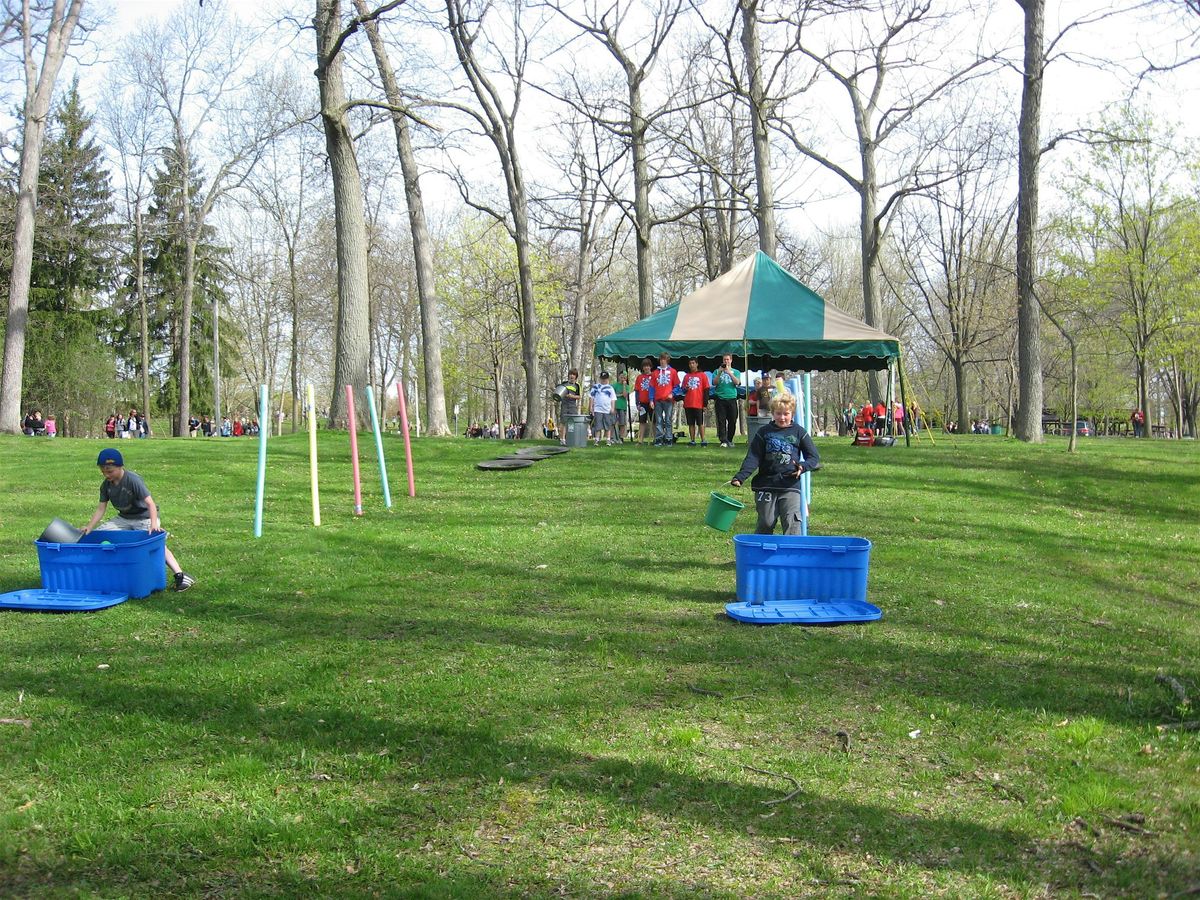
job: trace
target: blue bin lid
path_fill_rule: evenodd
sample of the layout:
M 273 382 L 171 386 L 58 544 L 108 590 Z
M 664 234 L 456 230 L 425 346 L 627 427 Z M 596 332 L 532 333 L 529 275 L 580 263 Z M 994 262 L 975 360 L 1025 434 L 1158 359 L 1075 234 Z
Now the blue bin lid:
M 815 601 L 811 600 L 775 600 L 759 602 L 745 601 L 726 604 L 726 612 L 734 620 L 756 624 L 783 624 L 788 623 L 809 625 L 840 624 L 875 621 L 882 617 L 882 611 L 872 604 L 854 600 Z
M 93 611 L 113 606 L 128 600 L 128 593 L 113 593 L 90 591 L 51 590 L 39 588 L 23 590 L 0 594 L 0 609 L 61 612 Z

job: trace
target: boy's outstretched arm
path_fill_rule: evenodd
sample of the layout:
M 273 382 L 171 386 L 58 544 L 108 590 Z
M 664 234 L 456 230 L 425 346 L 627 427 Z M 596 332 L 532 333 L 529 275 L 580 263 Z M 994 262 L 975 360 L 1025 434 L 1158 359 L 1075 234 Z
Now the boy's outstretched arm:
M 107 506 L 107 501 L 101 501 L 98 506 L 90 521 L 81 529 L 84 535 L 90 533 L 103 518 L 105 514 Z
M 740 487 L 749 476 L 759 467 L 760 455 L 760 437 L 757 432 L 754 438 L 749 442 L 746 456 L 739 471 L 731 480 L 731 484 L 736 487 Z

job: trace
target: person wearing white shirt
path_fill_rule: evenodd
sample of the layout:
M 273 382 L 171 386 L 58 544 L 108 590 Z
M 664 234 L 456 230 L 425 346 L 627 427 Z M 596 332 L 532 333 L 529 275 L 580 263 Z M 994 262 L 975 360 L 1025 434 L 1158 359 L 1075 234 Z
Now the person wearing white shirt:
M 593 433 L 596 445 L 600 445 L 602 440 L 606 440 L 608 445 L 613 445 L 614 439 L 616 393 L 610 382 L 610 373 L 604 370 L 600 375 L 600 382 L 591 387 L 589 393 L 592 403 L 593 423 Z

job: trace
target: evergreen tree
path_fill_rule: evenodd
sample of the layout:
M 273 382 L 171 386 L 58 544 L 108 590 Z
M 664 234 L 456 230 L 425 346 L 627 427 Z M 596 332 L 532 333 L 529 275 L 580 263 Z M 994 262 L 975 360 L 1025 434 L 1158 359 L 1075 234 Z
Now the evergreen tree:
M 102 154 L 92 134 L 92 119 L 83 108 L 76 81 L 56 109 L 48 130 L 39 174 L 37 222 L 34 238 L 29 303 L 30 311 L 23 371 L 23 406 L 37 406 L 57 418 L 62 434 L 85 433 L 111 403 L 113 390 L 113 354 L 97 337 L 108 332 L 109 314 L 105 302 L 112 270 L 110 217 L 113 209 L 109 176 L 102 164 Z
M 147 299 L 152 350 L 151 384 L 160 420 L 178 406 L 180 312 L 178 302 L 183 275 L 184 245 L 181 229 L 183 193 L 182 168 L 173 151 L 165 150 L 152 182 L 152 195 L 145 223 L 149 246 L 145 256 Z M 214 244 L 216 230 L 206 224 L 197 243 L 195 290 L 192 306 L 190 395 L 197 399 L 213 396 L 212 351 L 213 330 L 212 313 L 214 301 L 218 310 L 227 304 L 222 259 L 228 251 Z M 116 330 L 123 361 L 136 370 L 138 347 L 138 319 L 133 315 L 123 317 Z M 237 343 L 236 329 L 222 312 L 220 326 L 222 375 L 230 374 L 236 361 Z M 190 162 L 193 184 L 189 193 L 193 200 L 201 194 L 203 175 L 198 161 Z
M 92 309 L 103 294 L 110 279 L 112 226 L 108 224 L 113 211 L 112 192 L 109 175 L 102 165 L 102 152 L 91 133 L 93 121 L 83 109 L 76 80 L 56 111 L 44 149 L 39 180 L 39 202 L 34 244 L 30 300 L 30 310 L 72 311 Z

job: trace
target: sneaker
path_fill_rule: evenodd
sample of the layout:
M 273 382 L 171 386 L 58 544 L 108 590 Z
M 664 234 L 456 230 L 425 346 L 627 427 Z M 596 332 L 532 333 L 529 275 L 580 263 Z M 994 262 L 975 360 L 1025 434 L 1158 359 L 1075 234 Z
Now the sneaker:
M 559 444 L 562 446 L 566 446 L 566 440 L 564 439 L 560 439 Z
M 195 584 L 195 578 L 184 572 L 180 572 L 175 574 L 174 578 L 175 582 L 174 589 L 177 592 L 182 592 L 187 590 Z
M 708 446 L 708 442 L 706 441 L 701 441 L 700 446 L 702 447 L 706 447 Z
M 693 440 L 689 442 L 688 446 L 695 447 L 697 442 Z

